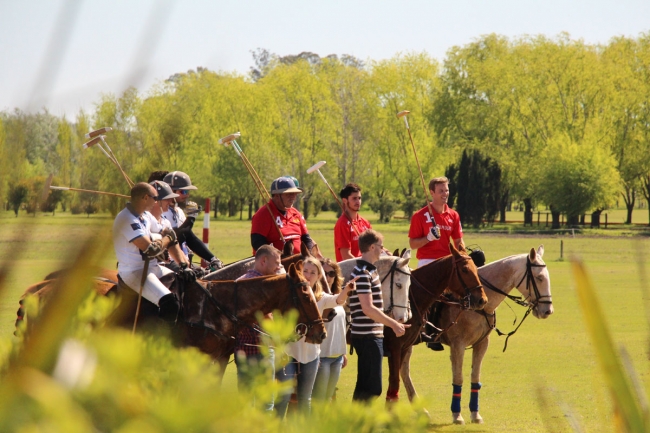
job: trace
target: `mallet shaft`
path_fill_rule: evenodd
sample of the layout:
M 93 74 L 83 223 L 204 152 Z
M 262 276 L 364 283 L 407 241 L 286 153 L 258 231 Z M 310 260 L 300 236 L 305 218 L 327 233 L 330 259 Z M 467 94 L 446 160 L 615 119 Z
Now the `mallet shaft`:
M 96 194 L 114 196 L 122 198 L 130 198 L 130 196 L 126 195 L 108 192 L 99 191 L 82 189 L 76 188 L 66 187 L 54 186 L 50 186 L 50 189 L 55 190 L 71 191 L 78 192 L 83 192 Z

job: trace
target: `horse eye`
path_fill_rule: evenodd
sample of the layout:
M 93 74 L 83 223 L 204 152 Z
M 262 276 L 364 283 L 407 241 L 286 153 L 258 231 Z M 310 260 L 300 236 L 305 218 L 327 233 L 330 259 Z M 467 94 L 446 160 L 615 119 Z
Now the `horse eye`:
M 399 289 L 402 289 L 402 284 L 400 283 L 396 283 L 396 287 Z
M 543 280 L 543 277 L 540 275 L 535 278 L 540 282 L 544 281 Z

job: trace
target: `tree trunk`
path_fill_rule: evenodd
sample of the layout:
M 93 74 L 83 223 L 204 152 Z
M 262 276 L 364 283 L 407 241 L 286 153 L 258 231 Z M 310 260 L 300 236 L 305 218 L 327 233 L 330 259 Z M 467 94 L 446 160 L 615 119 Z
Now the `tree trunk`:
M 217 219 L 218 217 L 218 213 L 219 201 L 220 197 L 218 194 L 214 199 L 214 218 Z
M 524 213 L 524 226 L 528 225 L 532 226 L 533 224 L 532 200 L 529 198 L 525 198 L 524 201 L 525 208 Z
M 636 196 L 636 191 L 632 188 L 625 185 L 624 187 L 625 191 L 622 194 L 626 206 L 627 212 L 626 224 L 632 224 L 632 214 L 634 207 Z
M 240 217 L 240 221 L 243 220 L 243 211 L 245 200 L 244 198 L 240 198 L 240 204 L 239 209 Z
M 506 223 L 506 212 L 508 207 L 509 197 L 509 190 L 504 190 L 500 198 L 499 199 L 499 215 L 500 213 L 499 222 L 502 223 Z
M 306 198 L 302 200 L 303 204 L 303 216 L 305 220 L 308 220 L 309 214 L 309 206 L 310 198 Z
M 579 215 L 567 215 L 567 227 L 577 228 L 579 225 Z
M 253 199 L 251 198 L 249 198 L 248 205 L 248 220 L 252 220 L 253 210 Z
M 550 209 L 552 217 L 552 224 L 551 228 L 554 229 L 558 229 L 561 227 L 560 218 L 561 214 L 558 210 L 557 212 L 551 204 Z
M 600 228 L 600 217 L 603 210 L 604 209 L 598 208 L 591 215 L 591 223 L 590 227 L 593 228 Z

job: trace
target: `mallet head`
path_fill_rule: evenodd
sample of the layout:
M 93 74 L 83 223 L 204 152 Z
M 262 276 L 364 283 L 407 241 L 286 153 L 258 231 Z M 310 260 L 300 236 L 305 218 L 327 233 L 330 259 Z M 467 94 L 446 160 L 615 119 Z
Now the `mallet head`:
M 327 163 L 325 162 L 327 161 L 320 161 L 318 162 L 308 169 L 307 168 L 307 173 L 310 174 L 318 170 Z
M 89 139 L 102 135 L 113 130 L 112 129 L 111 127 L 104 127 L 97 130 L 93 131 L 92 131 L 86 134 L 85 137 Z
M 223 144 L 224 146 L 228 146 L 230 142 L 231 142 L 237 139 L 238 139 L 241 135 L 240 131 L 235 133 L 231 134 L 218 140 L 218 144 Z
M 397 113 L 397 118 L 401 118 L 410 114 L 410 111 L 406 110 L 400 111 L 402 112 Z
M 94 138 L 83 144 L 83 148 L 85 149 L 93 146 L 101 141 L 103 136 L 102 137 L 101 135 Z

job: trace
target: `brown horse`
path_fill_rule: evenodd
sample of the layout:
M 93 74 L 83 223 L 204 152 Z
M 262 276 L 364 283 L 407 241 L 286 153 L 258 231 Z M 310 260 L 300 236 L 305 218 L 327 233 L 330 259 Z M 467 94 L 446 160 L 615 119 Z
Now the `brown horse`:
M 180 337 L 180 344 L 194 346 L 208 354 L 221 365 L 223 373 L 230 356 L 233 352 L 236 335 L 242 327 L 253 325 L 256 321 L 255 314 L 258 310 L 265 314 L 278 310 L 284 313 L 294 308 L 299 312 L 297 332 L 305 335 L 307 342 L 318 344 L 326 337 L 325 328 L 312 291 L 302 273 L 302 261 L 290 265 L 287 274 L 238 281 L 222 281 L 210 282 L 198 281 L 185 285 L 174 281 L 169 288 L 181 299 L 182 309 L 178 319 L 175 334 Z M 110 323 L 132 327 L 137 305 L 137 294 L 131 289 L 120 287 L 113 290 L 122 296 L 122 300 Z M 141 321 L 158 323 L 156 306 L 143 299 L 140 316 Z
M 398 401 L 400 381 L 399 372 L 406 357 L 412 349 L 413 344 L 417 341 L 424 327 L 426 320 L 426 313 L 439 298 L 447 288 L 451 293 L 465 309 L 482 309 L 488 302 L 479 279 L 476 266 L 464 250 L 459 251 L 450 243 L 451 255 L 437 260 L 411 272 L 410 301 L 413 316 L 407 323 L 411 325 L 403 336 L 398 338 L 390 328 L 386 327 L 384 331 L 384 346 L 389 355 L 389 383 L 386 398 L 389 402 Z
M 496 328 L 496 309 L 506 297 L 529 308 L 520 324 L 530 312 L 539 319 L 546 319 L 554 312 L 551 295 L 550 278 L 546 265 L 542 259 L 544 249 L 541 245 L 537 250 L 531 249 L 530 253 L 511 256 L 488 264 L 478 269 L 480 279 L 489 294 L 489 301 L 482 311 L 459 313 L 459 308 L 445 305 L 436 326 L 449 329 L 441 335 L 441 342 L 450 346 L 454 389 L 452 400 L 452 421 L 456 424 L 464 424 L 464 420 L 460 412 L 460 393 L 463 382 L 462 367 L 466 347 L 472 347 L 471 395 L 469 403 L 472 423 L 483 423 L 478 408 L 478 397 L 481 386 L 480 375 L 483 358 L 487 350 L 491 331 Z M 409 351 L 402 365 L 401 375 L 410 401 L 418 397 L 410 376 L 410 361 L 411 351 Z M 522 294 L 524 299 L 509 295 L 512 288 L 516 288 Z M 456 325 L 448 327 L 455 318 Z

